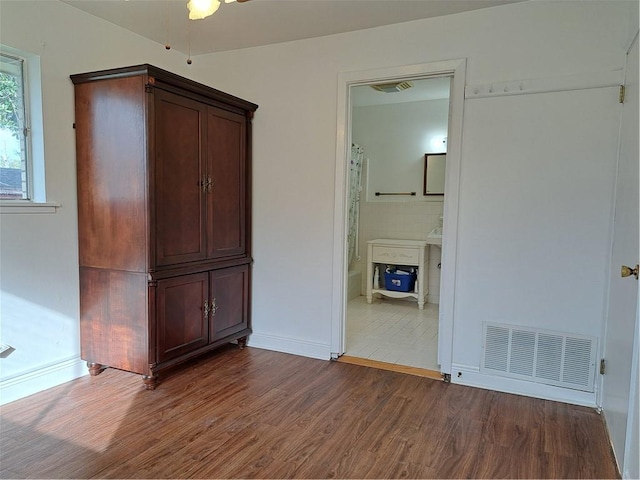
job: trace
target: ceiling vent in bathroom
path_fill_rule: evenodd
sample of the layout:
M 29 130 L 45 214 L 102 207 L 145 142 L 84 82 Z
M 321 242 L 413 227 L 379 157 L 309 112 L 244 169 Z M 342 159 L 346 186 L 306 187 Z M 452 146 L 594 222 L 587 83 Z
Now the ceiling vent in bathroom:
M 385 93 L 394 93 L 403 91 L 413 87 L 413 83 L 406 81 L 396 82 L 370 85 L 374 90 Z

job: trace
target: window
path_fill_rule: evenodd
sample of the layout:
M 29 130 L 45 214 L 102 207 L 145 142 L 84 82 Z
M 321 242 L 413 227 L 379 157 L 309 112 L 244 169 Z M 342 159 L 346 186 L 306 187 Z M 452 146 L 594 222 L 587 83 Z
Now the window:
M 0 56 L 0 199 L 32 200 L 31 166 L 28 137 L 29 132 L 25 88 L 25 62 L 23 58 L 2 52 Z
M 40 59 L 37 55 L 0 44 L 0 214 L 55 213 L 60 205 L 54 202 L 47 201 L 45 183 L 44 129 Z

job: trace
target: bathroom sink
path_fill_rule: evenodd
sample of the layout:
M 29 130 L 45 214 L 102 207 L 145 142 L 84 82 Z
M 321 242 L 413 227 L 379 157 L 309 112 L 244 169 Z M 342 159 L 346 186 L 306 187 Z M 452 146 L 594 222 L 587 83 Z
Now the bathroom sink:
M 427 242 L 430 244 L 437 245 L 441 245 L 442 243 L 442 226 L 438 226 L 431 230 L 427 236 Z

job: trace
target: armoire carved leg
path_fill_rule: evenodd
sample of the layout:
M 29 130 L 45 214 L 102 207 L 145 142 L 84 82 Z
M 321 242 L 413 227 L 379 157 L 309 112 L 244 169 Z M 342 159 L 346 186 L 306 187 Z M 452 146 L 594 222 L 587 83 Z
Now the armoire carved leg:
M 96 376 L 101 373 L 104 369 L 103 365 L 98 363 L 91 362 L 87 362 L 87 365 L 90 376 Z
M 143 381 L 144 385 L 147 390 L 155 390 L 158 384 L 158 376 L 156 375 L 143 375 Z
M 244 349 L 246 347 L 248 338 L 249 337 L 246 336 L 238 338 L 237 342 L 240 349 Z

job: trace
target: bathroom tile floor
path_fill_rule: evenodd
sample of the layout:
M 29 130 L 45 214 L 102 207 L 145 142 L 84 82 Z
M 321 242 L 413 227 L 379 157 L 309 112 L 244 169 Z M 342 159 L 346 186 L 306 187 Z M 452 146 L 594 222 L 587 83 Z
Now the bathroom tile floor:
M 360 296 L 348 302 L 347 309 L 346 336 L 346 355 L 390 363 L 440 371 L 437 362 L 438 304 L 425 304 L 424 310 L 419 310 L 416 303 L 410 301 L 383 297 L 374 299 L 372 304 L 367 304 L 365 296 Z

